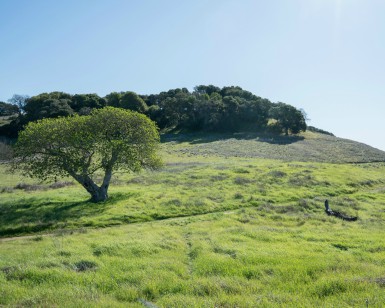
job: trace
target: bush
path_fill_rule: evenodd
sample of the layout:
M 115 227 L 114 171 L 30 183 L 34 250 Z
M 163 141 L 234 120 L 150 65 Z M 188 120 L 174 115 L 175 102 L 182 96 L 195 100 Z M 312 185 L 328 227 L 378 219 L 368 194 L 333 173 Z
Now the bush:
M 252 180 L 244 177 L 237 177 L 234 179 L 234 183 L 238 185 L 243 185 L 248 184 L 252 182 Z
M 74 264 L 74 269 L 79 272 L 81 272 L 89 270 L 96 270 L 97 266 L 97 264 L 96 263 L 92 261 L 83 260 Z
M 275 170 L 270 172 L 267 174 L 273 177 L 280 178 L 287 176 L 285 175 L 288 175 L 284 172 L 279 170 Z

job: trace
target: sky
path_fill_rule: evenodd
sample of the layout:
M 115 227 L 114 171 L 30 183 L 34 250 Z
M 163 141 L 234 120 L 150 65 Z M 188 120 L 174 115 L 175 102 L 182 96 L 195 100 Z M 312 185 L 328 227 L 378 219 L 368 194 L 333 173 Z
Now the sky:
M 275 102 L 283 102 L 305 110 L 309 119 L 308 124 L 331 132 L 340 137 L 359 141 L 385 151 L 385 0 L 196 0 L 192 1 L 170 0 L 70 0 L 62 1 L 40 0 L 0 0 L 0 101 L 6 101 L 15 94 L 36 95 L 43 92 L 60 91 L 71 93 L 95 93 L 102 96 L 114 91 L 133 91 L 139 94 L 153 94 L 184 86 L 192 91 L 196 85 L 237 86 Z

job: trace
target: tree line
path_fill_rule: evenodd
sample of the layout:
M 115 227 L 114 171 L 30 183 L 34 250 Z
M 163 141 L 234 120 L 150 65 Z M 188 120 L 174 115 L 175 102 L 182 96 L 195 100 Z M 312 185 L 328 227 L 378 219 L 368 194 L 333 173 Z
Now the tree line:
M 160 129 L 166 131 L 172 130 L 189 132 L 202 131 L 222 132 L 253 131 L 266 131 L 279 134 L 296 134 L 307 129 L 304 112 L 290 105 L 281 102 L 275 103 L 236 86 L 232 86 L 220 88 L 212 85 L 201 85 L 195 87 L 192 92 L 185 88 L 172 89 L 158 94 L 140 95 L 132 91 L 122 92 L 113 92 L 103 97 L 93 94 L 70 94 L 62 92 L 43 93 L 31 97 L 20 95 L 15 95 L 6 103 L 0 102 L 0 115 L 17 114 L 10 124 L 0 126 L 0 135 L 5 135 L 9 137 L 17 137 L 18 133 L 30 122 L 45 118 L 67 117 L 73 115 L 89 115 L 93 110 L 109 106 L 135 111 L 146 115 L 155 122 Z

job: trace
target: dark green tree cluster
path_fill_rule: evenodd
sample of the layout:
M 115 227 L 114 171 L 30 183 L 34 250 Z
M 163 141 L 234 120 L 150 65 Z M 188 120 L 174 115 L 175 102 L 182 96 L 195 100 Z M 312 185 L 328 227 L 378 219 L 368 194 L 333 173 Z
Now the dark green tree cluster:
M 2 102 L 0 100 L 0 116 L 9 116 L 17 114 L 19 112 L 19 108 L 16 105 L 8 103 Z
M 305 118 L 302 112 L 294 107 L 283 103 L 273 103 L 267 99 L 262 98 L 242 89 L 243 88 L 233 86 L 220 88 L 212 85 L 207 86 L 201 85 L 196 87 L 191 94 L 186 88 L 169 90 L 156 95 L 142 96 L 148 107 L 147 113 L 158 125 L 162 129 L 170 129 L 196 131 L 238 131 L 249 130 L 268 131 L 288 134 L 290 133 L 295 134 L 306 130 L 306 125 Z
M 107 95 L 105 98 L 109 106 L 121 108 L 139 112 L 141 113 L 145 113 L 147 111 L 148 107 L 144 100 L 138 95 L 134 92 L 128 91 L 129 92 L 124 92 L 116 93 L 118 92 L 113 92 Z
M 297 135 L 300 131 L 306 131 L 306 124 L 303 113 L 301 111 L 290 105 L 279 102 L 273 106 L 270 110 L 269 114 L 271 119 L 274 119 L 279 131 L 284 131 L 287 136 L 290 132 Z
M 174 89 L 157 94 L 145 95 L 139 95 L 133 92 L 113 92 L 101 98 L 96 94 L 77 94 L 73 95 L 61 92 L 44 93 L 31 97 L 22 97 L 13 103 L 19 106 L 19 116 L 10 124 L 0 129 L 0 134 L 14 136 L 29 122 L 45 118 L 54 118 L 75 115 L 89 115 L 93 109 L 98 109 L 108 106 L 130 110 L 145 114 L 155 121 L 160 129 L 180 131 L 216 131 L 221 132 L 251 131 L 268 131 L 277 133 L 296 134 L 306 130 L 305 118 L 302 112 L 294 107 L 283 103 L 273 103 L 267 99 L 255 95 L 239 87 L 233 86 L 220 88 L 212 85 L 201 85 L 194 88 L 192 92 L 185 88 Z M 20 98 L 16 94 L 14 98 Z

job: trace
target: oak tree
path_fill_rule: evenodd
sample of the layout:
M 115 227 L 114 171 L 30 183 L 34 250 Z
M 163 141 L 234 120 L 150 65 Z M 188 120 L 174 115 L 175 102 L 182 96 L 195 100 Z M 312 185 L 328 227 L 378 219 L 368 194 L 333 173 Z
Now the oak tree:
M 15 147 L 13 168 L 22 170 L 24 174 L 44 180 L 52 179 L 61 176 L 71 176 L 84 187 L 91 196 L 91 201 L 96 202 L 103 201 L 108 198 L 108 189 L 112 175 L 117 171 L 127 171 L 136 172 L 144 168 L 155 169 L 161 166 L 161 160 L 157 153 L 159 142 L 159 134 L 155 123 L 144 115 L 136 112 L 110 107 L 100 109 L 94 109 L 90 115 L 43 119 L 36 122 L 30 122 L 20 134 Z M 102 180 L 96 183 L 95 179 L 102 171 Z

